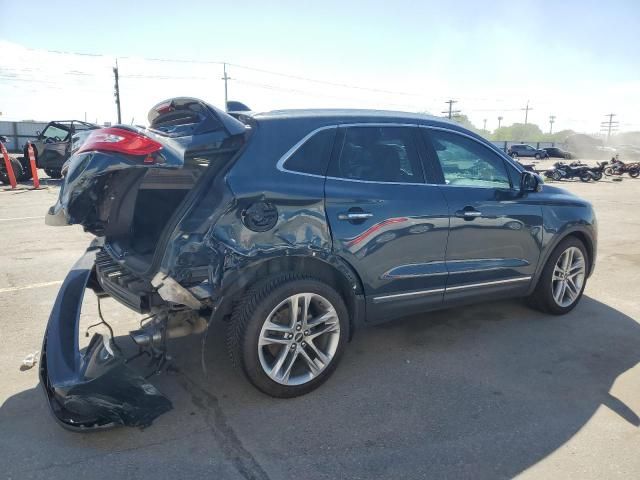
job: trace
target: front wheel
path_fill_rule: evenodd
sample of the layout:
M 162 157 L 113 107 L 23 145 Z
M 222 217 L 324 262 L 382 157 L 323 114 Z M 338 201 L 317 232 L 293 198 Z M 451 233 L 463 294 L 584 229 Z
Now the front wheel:
M 600 181 L 603 177 L 602 171 L 595 171 L 597 172 L 593 172 L 593 180 L 596 181 Z
M 294 274 L 287 274 L 260 281 L 249 289 L 234 309 L 229 327 L 229 344 L 231 356 L 239 363 L 246 376 L 253 385 L 268 395 L 283 398 L 293 397 L 305 394 L 320 386 L 334 371 L 344 350 L 349 334 L 348 312 L 340 294 L 330 286 L 318 280 Z
M 588 173 L 582 173 L 579 178 L 583 182 L 589 182 L 591 178 L 591 175 Z
M 557 170 L 552 172 L 551 178 L 556 181 L 560 181 L 562 178 L 562 174 L 558 171 Z
M 630 168 L 628 172 L 629 176 L 633 178 L 637 178 L 640 174 L 640 170 L 636 168 Z
M 562 241 L 554 250 L 548 259 L 533 293 L 529 298 L 529 303 L 534 307 L 544 312 L 559 315 L 567 313 L 575 307 L 582 296 L 586 283 L 588 268 L 588 258 L 584 244 L 578 238 L 570 237 Z

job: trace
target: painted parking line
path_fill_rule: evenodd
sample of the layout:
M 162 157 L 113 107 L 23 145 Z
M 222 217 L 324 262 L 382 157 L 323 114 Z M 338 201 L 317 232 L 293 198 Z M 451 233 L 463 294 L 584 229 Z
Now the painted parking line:
M 44 287 L 62 284 L 62 280 L 53 281 L 37 283 L 21 286 L 2 288 L 0 288 L 0 294 L 5 293 L 17 291 Z
M 41 219 L 44 217 L 41 215 L 39 216 L 24 217 L 8 218 L 0 218 L 0 222 L 5 221 L 16 221 L 32 219 Z

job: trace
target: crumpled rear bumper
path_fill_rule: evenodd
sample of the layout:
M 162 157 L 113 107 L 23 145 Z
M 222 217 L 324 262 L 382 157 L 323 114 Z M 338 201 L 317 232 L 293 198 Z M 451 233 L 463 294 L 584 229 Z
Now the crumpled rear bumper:
M 79 321 L 83 298 L 94 266 L 98 246 L 91 246 L 72 268 L 60 289 L 50 316 L 44 338 L 40 363 L 40 380 L 53 414 L 63 427 L 78 431 L 87 431 L 123 425 L 132 426 L 149 426 L 154 419 L 172 408 L 171 402 L 141 376 L 131 369 L 109 339 L 97 334 L 92 338 L 88 347 L 83 353 L 79 349 Z

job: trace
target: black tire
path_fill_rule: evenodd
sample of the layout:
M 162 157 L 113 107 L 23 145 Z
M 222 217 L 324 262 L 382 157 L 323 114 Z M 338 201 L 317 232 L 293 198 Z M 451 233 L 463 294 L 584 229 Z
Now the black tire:
M 593 180 L 595 181 L 599 181 L 603 178 L 603 174 L 602 171 L 596 171 L 598 172 L 593 172 Z
M 240 366 L 248 380 L 258 389 L 271 396 L 281 398 L 290 398 L 306 394 L 317 388 L 328 379 L 337 366 L 344 351 L 349 334 L 349 320 L 347 308 L 340 294 L 330 286 L 319 280 L 297 274 L 289 273 L 268 278 L 258 282 L 247 290 L 233 311 L 227 334 L 227 343 L 231 357 L 235 364 Z M 340 329 L 340 335 L 337 348 L 330 362 L 318 375 L 308 382 L 297 385 L 285 385 L 272 380 L 263 369 L 258 352 L 258 343 L 262 326 L 274 308 L 289 296 L 304 292 L 314 293 L 323 297 L 334 307 L 338 317 Z
M 535 159 L 539 160 L 541 159 L 541 155 L 538 153 L 535 154 Z
M 18 158 L 22 166 L 23 172 L 23 180 L 27 181 L 28 180 L 32 179 L 33 175 L 31 170 L 29 158 L 23 156 Z
M 21 164 L 18 159 L 10 156 L 10 161 L 15 178 L 17 182 L 22 181 L 24 176 L 24 172 Z M 2 161 L 2 169 L 0 172 L 0 181 L 6 185 L 10 185 L 9 176 L 5 169 L 4 161 L 0 156 L 0 161 Z
M 562 179 L 562 175 L 561 173 L 557 171 L 553 171 L 551 175 L 551 178 L 556 181 L 560 181 Z
M 612 176 L 614 175 L 614 171 L 612 167 L 606 167 L 603 172 L 605 176 Z
M 50 177 L 54 179 L 60 179 L 62 176 L 61 170 L 59 169 L 45 169 L 45 173 Z
M 592 177 L 591 176 L 589 173 L 582 173 L 579 178 L 580 178 L 581 181 L 586 183 L 590 181 Z
M 629 176 L 633 178 L 637 178 L 640 174 L 640 170 L 636 168 L 630 168 L 628 172 Z
M 586 274 L 589 270 L 590 266 L 590 260 L 583 242 L 575 237 L 571 236 L 561 241 L 548 258 L 534 291 L 527 299 L 527 303 L 532 307 L 545 313 L 557 315 L 562 315 L 571 311 L 579 302 L 583 294 L 587 281 Z M 577 298 L 569 306 L 563 307 L 556 302 L 553 296 L 551 285 L 553 273 L 556 263 L 562 254 L 570 247 L 577 247 L 581 252 L 586 262 L 585 269 L 585 278 Z

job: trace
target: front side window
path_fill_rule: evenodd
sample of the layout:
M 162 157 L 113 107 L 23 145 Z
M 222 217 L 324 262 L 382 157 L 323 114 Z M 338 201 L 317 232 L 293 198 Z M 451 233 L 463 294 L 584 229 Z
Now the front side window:
M 336 129 L 330 128 L 319 131 L 315 134 L 304 143 L 285 161 L 285 169 L 292 171 L 317 175 L 324 175 L 326 171 L 332 148 Z
M 344 138 L 338 159 L 330 166 L 329 176 L 354 180 L 397 183 L 424 183 L 424 176 L 413 137 L 411 127 L 396 127 L 364 126 L 362 127 L 349 127 L 345 129 Z
M 511 186 L 508 174 L 503 159 L 476 141 L 458 134 L 442 131 L 432 130 L 429 134 L 444 176 L 444 180 L 447 185 L 493 188 L 510 188 Z

